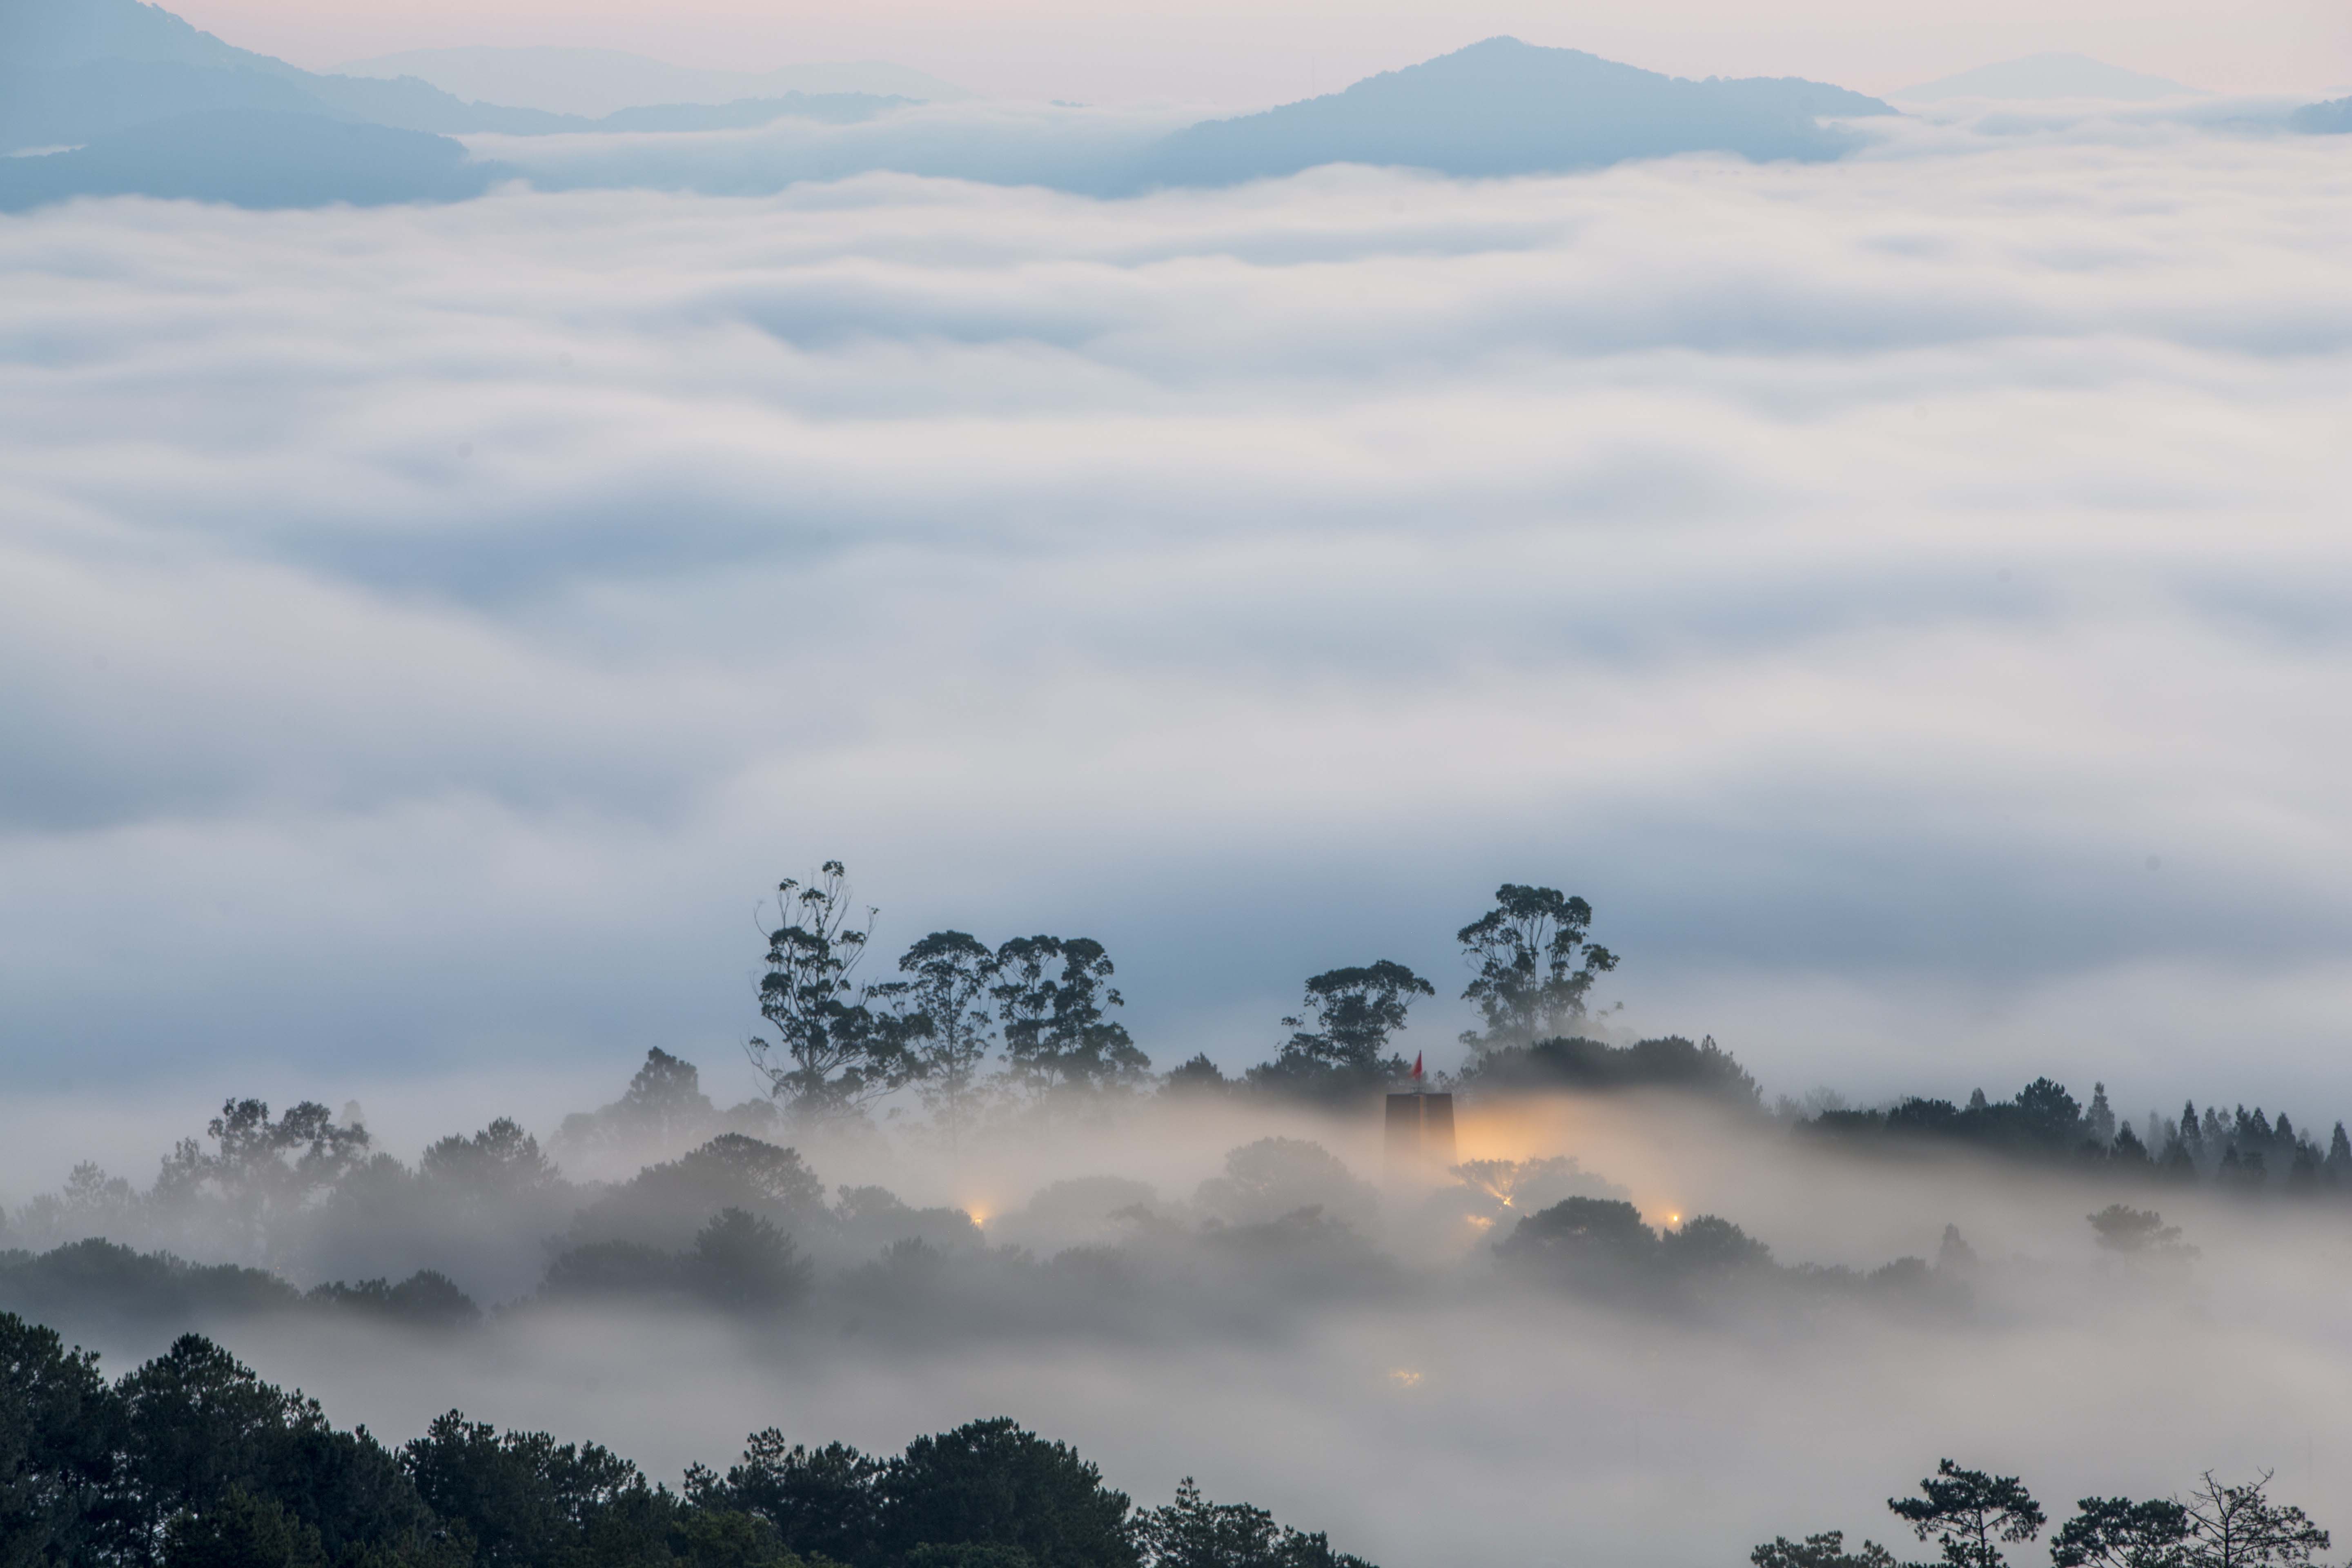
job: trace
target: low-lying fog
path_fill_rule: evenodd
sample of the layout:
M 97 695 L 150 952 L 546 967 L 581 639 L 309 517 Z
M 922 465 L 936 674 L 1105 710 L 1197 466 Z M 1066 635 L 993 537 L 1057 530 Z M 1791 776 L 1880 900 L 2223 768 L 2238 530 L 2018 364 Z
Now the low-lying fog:
M 1895 1542 L 1884 1503 L 1945 1457 L 2023 1477 L 2055 1514 L 2088 1492 L 2168 1493 L 2210 1468 L 2228 1477 L 2276 1469 L 2274 1495 L 2329 1517 L 2352 1483 L 2340 1413 L 2352 1405 L 2352 1206 L 2336 1194 L 2229 1201 L 2142 1176 L 2136 1186 L 2051 1166 L 1834 1148 L 1768 1115 L 1666 1097 L 1465 1101 L 1456 1170 L 1389 1171 L 1375 1115 L 1339 1117 L 1161 1095 L 1109 1112 L 1017 1119 L 951 1152 L 920 1129 L 793 1138 L 823 1196 L 770 1181 L 814 1279 L 792 1305 L 736 1313 L 541 1289 L 539 1279 L 563 1248 L 634 1237 L 681 1247 L 701 1215 L 637 1168 L 690 1152 L 719 1121 L 625 1129 L 578 1122 L 548 1143 L 589 1186 L 369 1208 L 339 1191 L 316 1226 L 266 1242 L 205 1226 L 118 1237 L 205 1260 L 267 1261 L 300 1285 L 437 1266 L 494 1310 L 469 1329 L 374 1328 L 356 1313 L 226 1314 L 203 1324 L 263 1373 L 321 1397 L 332 1416 L 402 1440 L 443 1409 L 604 1442 L 662 1475 L 729 1458 L 756 1426 L 883 1450 L 977 1415 L 1003 1413 L 1076 1446 L 1141 1501 L 1160 1501 L 1189 1473 L 1213 1497 L 1248 1498 L 1385 1565 L 1738 1562 L 1755 1541 L 1837 1527 Z M 1718 1215 L 1771 1248 L 1771 1265 L 1614 1276 L 1496 1253 L 1527 1213 L 1572 1196 L 1628 1199 L 1662 1235 Z M 2181 1236 L 2137 1253 L 2102 1247 L 2086 1216 L 2120 1199 L 2158 1209 Z M 106 1317 L 76 1324 L 119 1372 L 184 1323 Z M 55 1206 L 15 1209 L 13 1246 L 47 1246 L 74 1227 Z

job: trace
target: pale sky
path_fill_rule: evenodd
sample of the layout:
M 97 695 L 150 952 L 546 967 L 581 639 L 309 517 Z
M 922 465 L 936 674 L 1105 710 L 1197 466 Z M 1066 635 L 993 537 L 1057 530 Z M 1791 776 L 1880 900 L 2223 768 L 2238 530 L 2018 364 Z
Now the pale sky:
M 857 5 L 751 5 L 740 0 L 677 0 L 656 10 L 612 0 L 412 0 L 399 6 L 282 0 L 189 0 L 171 7 L 224 37 L 316 68 L 398 49 L 476 44 L 557 44 L 631 49 L 686 64 L 761 69 L 795 63 L 877 58 L 931 71 L 985 91 L 1111 101 L 1168 99 L 1232 104 L 1279 101 L 1326 90 L 1503 32 L 1542 45 L 1573 47 L 1678 75 L 1802 75 L 1880 92 L 2022 54 L 2067 49 L 2220 91 L 2315 91 L 2352 80 L 2352 7 L 2319 0 L 2256 0 L 2226 7 L 2208 0 L 1989 0 L 1974 5 L 1804 0 L 1769 8 L 1718 0 L 1660 0 L 1637 6 L 1514 0 L 1337 5 L 1322 0 L 1171 5 L 1162 0 L 868 0 Z

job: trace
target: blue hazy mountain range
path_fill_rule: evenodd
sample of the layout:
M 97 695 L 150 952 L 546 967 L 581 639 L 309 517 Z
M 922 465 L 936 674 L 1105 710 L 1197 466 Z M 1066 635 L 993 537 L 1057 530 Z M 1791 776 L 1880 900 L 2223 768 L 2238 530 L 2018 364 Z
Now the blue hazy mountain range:
M 1988 65 L 1890 94 L 1895 100 L 1926 103 L 1963 97 L 2008 100 L 2082 99 L 2142 102 L 2203 94 L 2202 90 L 2163 78 L 2131 71 L 2080 54 L 2053 52 Z
M 865 94 L 798 95 L 720 105 L 680 104 L 622 110 L 598 120 L 462 100 L 420 80 L 319 75 L 228 44 L 141 0 L 0 0 L 0 141 L 9 148 L 74 147 L 0 170 L 0 200 L 16 206 L 69 194 L 141 192 L 275 205 L 329 200 L 444 199 L 486 186 L 492 175 L 467 165 L 462 146 L 429 138 L 470 132 L 538 137 L 581 131 L 646 133 L 750 128 L 788 118 L 845 125 L 885 115 L 908 100 Z M 1402 165 L 1466 176 L 1593 168 L 1626 159 L 1711 150 L 1759 160 L 1834 158 L 1858 140 L 1822 118 L 1894 114 L 1890 105 L 1843 89 L 1799 79 L 1684 80 L 1579 52 L 1495 38 L 1423 64 L 1372 78 L 1336 94 L 1136 142 L 1106 138 L 1040 150 L 1034 139 L 996 160 L 958 145 L 952 171 L 929 169 L 930 143 L 969 142 L 961 129 L 875 142 L 871 150 L 824 144 L 824 174 L 890 167 L 1118 195 L 1163 186 L 1224 184 L 1341 161 Z M 700 189 L 689 157 L 686 177 L 646 176 L 644 163 L 548 179 L 548 184 L 675 184 Z M 752 186 L 809 177 L 782 145 L 753 151 Z M 426 135 L 427 141 L 324 133 L 316 127 L 341 122 Z M 335 160 L 349 161 L 349 178 L 337 186 Z M 272 134 L 305 144 L 273 152 Z
M 1881 100 L 1804 79 L 1679 79 L 1573 51 L 1496 37 L 1327 95 L 1256 113 L 1181 126 L 1073 114 L 976 117 L 965 110 L 913 110 L 911 99 L 865 93 L 793 93 L 728 102 L 626 107 L 597 118 L 465 100 L 419 79 L 319 74 L 233 46 L 142 0 L 0 0 L 0 151 L 67 149 L 0 161 L 0 205 L 17 208 L 79 194 L 146 194 L 267 205 L 461 199 L 510 176 L 550 187 L 636 185 L 754 193 L 879 168 L 1121 196 L 1160 187 L 1223 185 L 1340 162 L 1402 166 L 1469 177 L 1585 170 L 1643 157 L 1716 152 L 1757 161 L 1834 159 L 1863 140 L 1845 121 L 1898 112 Z M 455 135 L 488 136 L 497 164 L 471 154 Z M 2331 129 L 2338 106 L 2315 106 L 2301 129 Z
M 79 144 L 138 126 L 217 110 L 241 110 L 304 114 L 434 133 L 549 134 L 580 131 L 730 129 L 795 114 L 840 123 L 885 112 L 906 100 L 869 94 L 787 94 L 747 103 L 665 105 L 595 119 L 461 100 L 418 79 L 321 75 L 230 45 L 158 7 L 130 0 L 0 0 L 0 150 Z
M 2306 133 L 2327 134 L 2352 133 L 2352 97 L 2345 97 L 2303 107 L 2291 113 L 2288 122 L 2291 129 Z
M 271 109 L 211 109 L 108 133 L 73 150 L 43 156 L 0 159 L 0 211 L 20 210 L 76 195 L 134 195 L 217 202 L 258 208 L 461 200 L 479 194 L 509 173 L 496 164 L 471 159 L 462 142 L 432 133 Z
M 967 89 L 913 68 L 880 61 L 798 64 L 759 72 L 687 67 L 620 50 L 547 46 L 472 46 L 410 50 L 344 63 L 336 73 L 353 77 L 419 79 L 462 99 L 597 118 L 625 108 L 655 104 L 721 104 L 803 94 L 858 94 L 934 102 L 956 101 L 975 96 Z
M 1455 175 L 1496 175 L 1592 168 L 1630 159 L 1695 152 L 1727 152 L 1756 160 L 1834 158 L 1858 142 L 1853 132 L 1822 126 L 1821 118 L 1895 115 L 1891 105 L 1844 89 L 1796 79 L 1683 79 L 1611 61 L 1577 50 L 1533 46 L 1497 37 L 1423 64 L 1370 78 L 1337 93 L 1239 118 L 1206 122 L 1172 134 L 1145 156 L 1132 176 L 1137 186 L 1224 184 L 1341 162 L 1419 167 Z
M 1793 79 L 1686 81 L 1568 50 L 1497 38 L 1359 83 L 1344 91 L 1251 115 L 1190 124 L 1164 115 L 997 108 L 894 116 L 838 131 L 784 123 L 734 144 L 562 137 L 499 147 L 531 184 L 545 189 L 635 186 L 751 196 L 874 169 L 997 184 L 1034 184 L 1109 198 L 1169 187 L 1220 186 L 1340 163 L 1406 167 L 1471 177 L 1587 170 L 1636 158 L 1690 153 L 1728 153 L 1755 160 L 1832 158 L 1860 143 L 1860 133 L 1822 117 L 1892 116 L 1890 106 L 1839 88 Z

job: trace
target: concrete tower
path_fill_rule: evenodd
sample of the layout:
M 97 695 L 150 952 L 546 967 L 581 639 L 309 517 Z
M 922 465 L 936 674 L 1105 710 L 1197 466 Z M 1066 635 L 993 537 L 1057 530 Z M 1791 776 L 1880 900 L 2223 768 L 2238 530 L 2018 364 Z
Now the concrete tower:
M 1386 1150 L 1388 1169 L 1391 1177 L 1406 1177 L 1427 1172 L 1444 1172 L 1456 1163 L 1453 1096 L 1449 1093 L 1431 1093 L 1417 1091 L 1389 1094 L 1386 1103 Z

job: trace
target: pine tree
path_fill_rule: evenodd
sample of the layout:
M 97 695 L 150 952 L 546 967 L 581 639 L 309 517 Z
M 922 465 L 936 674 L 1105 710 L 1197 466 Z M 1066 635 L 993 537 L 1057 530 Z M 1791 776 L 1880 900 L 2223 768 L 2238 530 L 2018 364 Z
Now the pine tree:
M 2117 1122 L 2106 1097 L 2103 1082 L 2095 1083 L 2094 1099 L 2084 1116 L 2084 1131 L 2090 1139 L 2104 1149 L 2115 1141 Z
M 2200 1165 L 2216 1168 L 2229 1139 L 2229 1125 L 2216 1108 L 2209 1106 L 2203 1114 L 2200 1129 Z
M 2161 1163 L 2162 1171 L 2167 1178 L 2185 1184 L 2195 1183 L 2200 1175 L 2190 1144 L 2176 1131 L 2168 1142 Z

